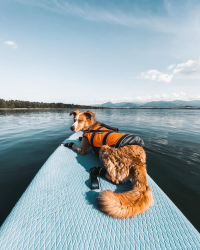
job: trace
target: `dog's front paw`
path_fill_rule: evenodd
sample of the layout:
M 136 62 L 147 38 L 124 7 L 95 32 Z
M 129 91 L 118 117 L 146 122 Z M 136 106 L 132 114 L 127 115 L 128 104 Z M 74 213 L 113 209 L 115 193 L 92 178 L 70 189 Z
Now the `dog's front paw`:
M 65 143 L 64 146 L 69 148 L 73 148 L 72 147 L 74 143 L 72 142 L 68 143 Z

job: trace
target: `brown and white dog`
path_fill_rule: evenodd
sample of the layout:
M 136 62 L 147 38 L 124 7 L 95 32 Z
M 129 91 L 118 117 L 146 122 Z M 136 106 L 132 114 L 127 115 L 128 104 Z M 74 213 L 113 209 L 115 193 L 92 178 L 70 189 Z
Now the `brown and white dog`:
M 147 182 L 146 175 L 146 156 L 145 152 L 143 148 L 137 145 L 130 145 L 119 148 L 115 148 L 105 145 L 100 148 L 99 155 L 100 160 L 103 164 L 107 172 L 105 177 L 109 180 L 116 184 L 119 184 L 119 182 L 127 181 L 128 179 L 132 179 L 133 187 L 130 191 L 122 193 L 114 193 L 108 190 L 101 192 L 100 196 L 98 199 L 98 206 L 101 211 L 111 216 L 119 218 L 124 218 L 134 216 L 147 210 L 153 203 L 153 196 L 150 188 Z M 84 131 L 91 127 L 93 128 L 98 122 L 95 122 L 93 118 L 95 114 L 89 111 L 83 112 L 77 110 L 70 113 L 70 115 L 74 115 L 74 123 L 70 129 L 76 132 L 80 131 Z M 90 143 L 86 137 L 83 137 L 82 142 L 80 147 L 75 144 L 71 147 L 76 150 L 80 155 L 84 155 L 91 147 Z

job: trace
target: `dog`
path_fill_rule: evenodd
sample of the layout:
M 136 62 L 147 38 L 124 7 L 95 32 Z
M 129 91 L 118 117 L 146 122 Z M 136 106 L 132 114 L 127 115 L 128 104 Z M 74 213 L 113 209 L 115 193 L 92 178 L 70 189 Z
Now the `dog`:
M 70 113 L 70 116 L 74 114 L 74 124 L 70 127 L 73 132 L 83 131 L 83 138 L 80 146 L 73 143 L 68 143 L 68 147 L 72 148 L 77 151 L 80 155 L 84 155 L 89 149 L 97 147 L 99 150 L 99 160 L 103 163 L 105 170 L 105 178 L 117 185 L 121 182 L 125 182 L 132 178 L 133 186 L 130 191 L 121 193 L 114 193 L 108 190 L 102 192 L 98 198 L 98 208 L 103 212 L 110 216 L 123 219 L 123 218 L 132 217 L 149 209 L 153 202 L 153 197 L 152 192 L 148 184 L 146 176 L 146 155 L 142 146 L 143 142 L 139 137 L 135 137 L 121 133 L 119 133 L 114 129 L 105 125 L 107 127 L 101 126 L 102 124 L 94 121 L 95 114 L 89 111 L 83 112 L 77 110 Z M 103 133 L 104 135 L 103 142 L 98 143 L 98 139 Z M 117 136 L 117 141 L 115 145 L 108 145 L 113 143 L 113 138 Z M 122 141 L 128 141 L 128 145 L 124 145 Z M 137 145 L 132 145 L 135 139 Z M 94 143 L 90 142 L 96 138 Z M 122 144 L 118 144 L 121 139 Z M 117 143 L 119 147 L 115 147 Z M 107 138 L 105 139 L 105 134 Z M 100 170 L 102 170 L 99 166 Z

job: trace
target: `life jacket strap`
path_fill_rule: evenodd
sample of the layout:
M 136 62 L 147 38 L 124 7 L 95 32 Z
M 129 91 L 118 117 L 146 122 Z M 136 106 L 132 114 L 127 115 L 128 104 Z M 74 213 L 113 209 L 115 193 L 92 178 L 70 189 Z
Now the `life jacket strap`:
M 90 128 L 94 126 L 96 122 L 94 122 L 89 128 L 84 131 L 84 133 L 88 131 Z
M 93 148 L 94 146 L 94 141 L 95 133 L 93 133 L 90 140 L 90 144 L 91 144 Z
M 106 135 L 105 135 L 103 139 L 102 146 L 105 145 L 106 145 L 108 136 L 113 133 L 116 133 L 113 131 L 109 132 L 108 131 Z

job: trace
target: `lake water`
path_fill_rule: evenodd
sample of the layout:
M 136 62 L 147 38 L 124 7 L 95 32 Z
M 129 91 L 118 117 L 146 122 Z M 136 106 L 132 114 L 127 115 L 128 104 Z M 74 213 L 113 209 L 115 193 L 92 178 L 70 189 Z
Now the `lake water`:
M 109 125 L 117 127 L 124 132 L 140 136 L 145 141 L 145 148 L 147 155 L 147 169 L 148 173 L 161 188 L 187 217 L 196 228 L 200 231 L 200 218 L 199 214 L 200 208 L 200 110 L 141 110 L 121 109 L 119 110 L 94 110 L 97 120 Z M 57 148 L 60 143 L 71 134 L 70 127 L 72 123 L 72 117 L 69 116 L 69 110 L 47 111 L 0 111 L 0 224 L 2 224 L 6 217 L 40 168 L 53 151 Z

